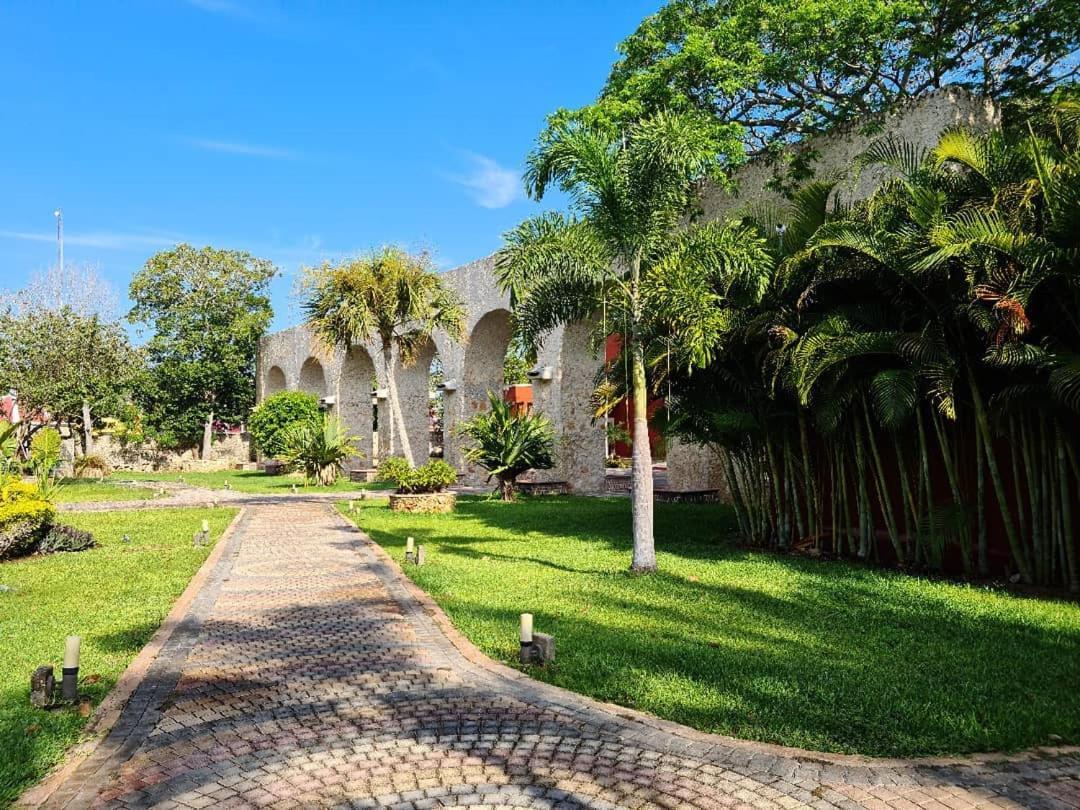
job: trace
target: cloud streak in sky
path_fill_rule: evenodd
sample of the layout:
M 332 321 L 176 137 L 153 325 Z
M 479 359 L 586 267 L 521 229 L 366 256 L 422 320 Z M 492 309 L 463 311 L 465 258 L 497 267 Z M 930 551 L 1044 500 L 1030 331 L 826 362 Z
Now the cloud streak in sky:
M 492 209 L 504 208 L 514 202 L 522 196 L 521 183 L 518 172 L 499 165 L 495 160 L 480 154 L 468 153 L 467 157 L 471 165 L 470 171 L 463 175 L 449 176 L 452 181 L 464 187 L 476 203 L 482 207 Z
M 115 250 L 126 250 L 163 247 L 170 247 L 184 240 L 180 237 L 160 234 L 145 234 L 101 231 L 80 233 L 65 232 L 64 237 L 65 244 L 75 246 Z M 56 242 L 55 232 L 36 232 L 0 230 L 0 239 L 40 242 Z
M 299 156 L 291 150 L 267 145 L 202 138 L 188 138 L 184 140 L 188 145 L 201 150 L 252 157 L 275 159 L 294 159 Z

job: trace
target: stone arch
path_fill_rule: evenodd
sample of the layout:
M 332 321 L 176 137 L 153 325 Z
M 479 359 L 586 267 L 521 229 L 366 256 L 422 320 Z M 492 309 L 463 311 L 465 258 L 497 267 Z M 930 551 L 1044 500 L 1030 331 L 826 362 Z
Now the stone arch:
M 365 467 L 374 466 L 374 411 L 372 403 L 372 382 L 375 377 L 375 367 L 369 352 L 361 346 L 353 346 L 343 356 L 338 388 L 337 412 L 349 433 L 357 438 L 362 457 L 350 460 L 350 466 Z
M 284 371 L 278 366 L 274 365 L 268 371 L 265 379 L 264 388 L 264 397 L 283 391 L 287 389 L 287 382 Z
M 320 398 L 326 396 L 326 378 L 322 364 L 317 358 L 308 357 L 301 366 L 299 377 L 299 390 L 311 393 Z
M 450 422 L 469 418 L 477 413 L 488 410 L 488 392 L 503 393 L 503 365 L 512 334 L 511 316 L 509 310 L 500 308 L 489 311 L 478 320 L 472 330 L 464 355 L 461 379 L 458 383 L 458 390 L 452 395 L 458 399 L 453 408 L 447 403 L 447 418 L 445 428 L 448 436 L 453 435 L 454 425 Z M 487 475 L 485 471 L 467 464 L 462 467 L 456 442 L 447 441 L 447 446 L 454 445 L 453 459 L 466 474 L 467 479 L 473 484 L 486 480 Z M 454 420 L 449 419 L 453 410 Z
M 558 467 L 561 479 L 567 481 L 573 491 L 592 492 L 603 490 L 605 474 L 605 434 L 602 420 L 594 419 L 590 396 L 595 386 L 595 376 L 603 361 L 593 344 L 594 324 L 579 321 L 568 324 L 563 331 L 558 363 L 559 391 L 558 422 L 561 426 L 560 444 L 558 448 Z

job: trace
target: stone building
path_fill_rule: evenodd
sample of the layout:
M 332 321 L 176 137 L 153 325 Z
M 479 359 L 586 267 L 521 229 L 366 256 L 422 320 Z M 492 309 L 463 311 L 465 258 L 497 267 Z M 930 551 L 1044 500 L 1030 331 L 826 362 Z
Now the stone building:
M 395 360 L 394 372 L 415 464 L 427 459 L 429 421 L 429 367 L 437 353 L 447 382 L 444 398 L 445 459 L 463 472 L 467 481 L 480 482 L 486 474 L 470 467 L 462 460 L 461 440 L 455 437 L 455 425 L 487 406 L 487 392 L 502 390 L 503 361 L 511 335 L 508 297 L 499 292 L 493 279 L 493 256 L 445 272 L 442 278 L 460 294 L 467 307 L 467 340 L 458 344 L 437 332 L 414 365 L 407 368 Z M 589 325 L 573 324 L 550 334 L 540 352 L 537 365 L 552 371 L 534 383 L 534 409 L 549 416 L 561 437 L 557 467 L 540 479 L 566 481 L 574 492 L 602 491 L 605 473 L 605 442 L 602 423 L 592 421 L 589 398 L 601 359 L 591 351 Z M 357 344 L 348 351 L 328 351 L 301 325 L 265 337 L 260 344 L 258 363 L 258 399 L 283 389 L 302 390 L 333 399 L 333 407 L 352 433 L 359 436 L 365 459 L 374 458 L 372 384 L 385 388 L 378 346 Z M 838 180 L 836 196 L 849 201 L 867 196 L 882 179 L 881 173 L 858 172 L 855 159 L 875 140 L 891 134 L 926 148 L 934 144 L 942 131 L 957 124 L 982 128 L 998 126 L 1000 116 L 994 104 L 951 88 L 924 97 L 869 126 L 852 126 L 808 142 L 815 178 Z M 784 197 L 772 189 L 778 170 L 776 164 L 755 161 L 734 174 L 736 192 L 710 188 L 702 201 L 706 217 L 714 218 L 732 214 L 744 206 L 769 201 L 783 208 Z M 723 487 L 720 463 L 710 449 L 673 443 L 668 450 L 668 486 L 679 491 Z M 389 418 L 379 419 L 378 444 L 385 449 L 389 443 Z

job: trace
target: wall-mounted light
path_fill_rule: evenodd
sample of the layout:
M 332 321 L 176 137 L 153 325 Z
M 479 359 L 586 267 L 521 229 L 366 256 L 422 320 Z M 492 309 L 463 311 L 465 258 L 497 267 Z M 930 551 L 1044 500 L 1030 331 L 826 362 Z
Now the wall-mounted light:
M 320 408 L 324 410 L 332 408 L 336 403 L 336 396 L 326 396 L 319 399 Z
M 456 379 L 448 379 L 436 386 L 437 389 L 446 393 L 452 393 L 457 390 L 458 386 Z
M 375 398 L 379 400 L 383 400 L 388 399 L 389 395 L 389 388 L 377 388 L 375 391 Z
M 530 370 L 527 374 L 528 378 L 543 381 L 550 381 L 553 377 L 553 368 L 550 366 L 542 366 Z

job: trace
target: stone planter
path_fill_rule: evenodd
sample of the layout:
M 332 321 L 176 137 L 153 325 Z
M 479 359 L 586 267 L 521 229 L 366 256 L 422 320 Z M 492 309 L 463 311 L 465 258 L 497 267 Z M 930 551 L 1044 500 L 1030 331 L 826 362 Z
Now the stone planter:
M 449 513 L 453 511 L 456 503 L 456 495 L 452 492 L 439 492 L 435 493 L 408 494 L 394 493 L 389 495 L 389 506 L 392 511 L 429 514 Z

